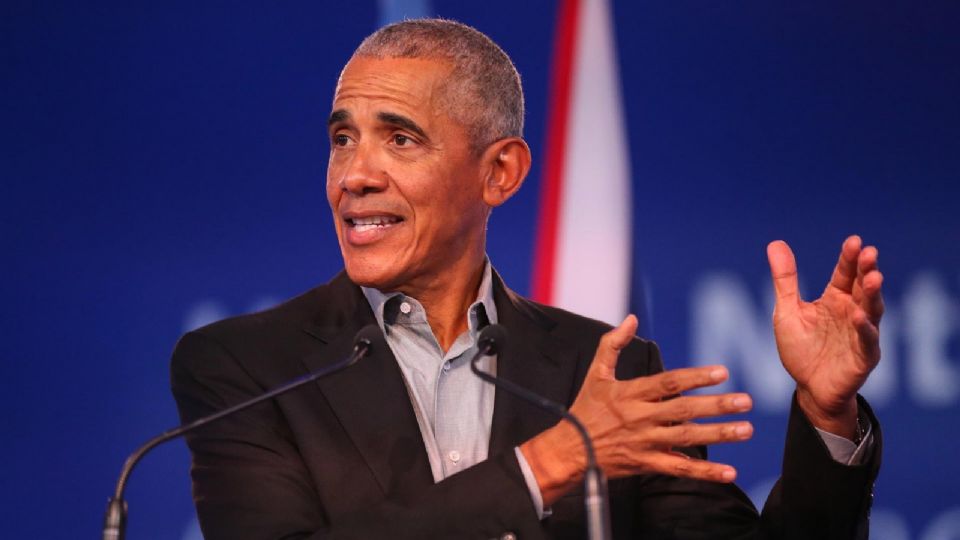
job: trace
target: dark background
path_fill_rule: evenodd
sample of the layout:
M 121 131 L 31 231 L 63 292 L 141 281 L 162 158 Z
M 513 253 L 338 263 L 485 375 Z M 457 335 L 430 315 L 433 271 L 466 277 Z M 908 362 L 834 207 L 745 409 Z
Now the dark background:
M 104 507 L 124 457 L 146 438 L 178 423 L 167 385 L 169 354 L 179 334 L 204 322 L 269 305 L 330 278 L 341 266 L 323 189 L 328 148 L 324 126 L 335 79 L 356 44 L 378 25 L 376 2 L 5 2 L 0 6 L 0 338 L 2 509 L 5 537 L 74 538 L 98 535 Z M 884 369 L 866 391 L 883 422 L 886 447 L 873 515 L 874 538 L 939 540 L 960 538 L 959 466 L 956 456 L 960 391 L 960 99 L 960 4 L 953 2 L 818 2 L 613 2 L 634 182 L 635 291 L 647 335 L 659 341 L 671 368 L 698 362 L 729 362 L 738 386 L 761 395 L 778 383 L 744 378 L 744 367 L 779 363 L 771 350 L 765 244 L 776 237 L 788 240 L 798 254 L 802 283 L 812 295 L 825 285 L 843 237 L 855 231 L 879 246 L 890 317 L 884 321 Z M 524 78 L 528 109 L 526 135 L 536 158 L 530 178 L 515 200 L 495 213 L 490 231 L 490 258 L 515 290 L 529 291 L 555 9 L 551 1 L 436 2 L 432 12 L 477 26 L 510 52 Z M 129 489 L 130 538 L 195 538 L 186 451 L 179 440 L 149 456 L 135 472 Z M 784 425 L 783 404 L 758 400 L 755 440 L 713 452 L 741 470 L 741 485 L 754 496 L 778 473 Z M 730 342 L 702 341 L 710 328 L 720 328 Z

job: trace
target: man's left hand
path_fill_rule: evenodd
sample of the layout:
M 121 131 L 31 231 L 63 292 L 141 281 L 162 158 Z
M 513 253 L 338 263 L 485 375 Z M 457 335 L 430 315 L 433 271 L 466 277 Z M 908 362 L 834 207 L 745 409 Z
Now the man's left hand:
M 856 394 L 880 359 L 879 326 L 884 307 L 881 292 L 883 277 L 877 268 L 878 250 L 872 246 L 863 248 L 859 236 L 850 236 L 843 243 L 840 256 L 829 283 L 821 297 L 813 302 L 804 302 L 799 296 L 796 261 L 790 248 L 783 240 L 768 244 L 767 252 L 776 294 L 776 305 L 773 318 L 774 331 L 781 362 L 797 384 L 797 399 L 802 410 L 815 426 L 825 431 L 853 439 L 857 429 L 857 412 Z

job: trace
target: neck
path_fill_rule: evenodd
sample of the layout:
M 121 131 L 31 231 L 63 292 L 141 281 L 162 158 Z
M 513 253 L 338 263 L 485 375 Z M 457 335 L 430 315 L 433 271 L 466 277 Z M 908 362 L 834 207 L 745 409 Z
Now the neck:
M 483 249 L 477 256 L 461 258 L 462 263 L 424 287 L 411 287 L 407 290 L 401 289 L 402 293 L 417 299 L 426 311 L 428 322 L 434 335 L 444 352 L 448 351 L 458 336 L 468 329 L 467 314 L 470 305 L 476 300 L 486 262 Z

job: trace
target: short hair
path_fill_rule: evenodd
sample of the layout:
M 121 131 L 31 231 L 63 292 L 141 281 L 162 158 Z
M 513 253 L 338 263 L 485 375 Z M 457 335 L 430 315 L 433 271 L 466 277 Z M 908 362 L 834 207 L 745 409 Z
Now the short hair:
M 478 153 L 492 142 L 510 136 L 521 137 L 523 133 L 524 113 L 524 98 L 519 74 L 509 56 L 486 35 L 467 25 L 449 19 L 432 18 L 405 20 L 382 27 L 364 40 L 354 52 L 354 57 L 439 59 L 447 61 L 453 66 L 449 81 L 443 87 L 443 97 L 448 114 L 466 126 L 472 149 Z

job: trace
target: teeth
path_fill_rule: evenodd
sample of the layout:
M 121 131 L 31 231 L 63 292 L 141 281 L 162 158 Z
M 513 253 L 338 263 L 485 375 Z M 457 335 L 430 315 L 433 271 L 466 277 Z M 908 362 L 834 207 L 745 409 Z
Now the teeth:
M 375 225 L 391 223 L 396 222 L 398 218 L 383 216 L 369 216 L 371 217 L 359 218 L 355 218 L 352 220 L 355 225 Z
M 381 216 L 369 216 L 371 217 L 355 218 L 349 220 L 357 231 L 365 231 L 380 227 L 384 227 L 399 221 L 399 219 L 395 217 Z

